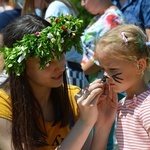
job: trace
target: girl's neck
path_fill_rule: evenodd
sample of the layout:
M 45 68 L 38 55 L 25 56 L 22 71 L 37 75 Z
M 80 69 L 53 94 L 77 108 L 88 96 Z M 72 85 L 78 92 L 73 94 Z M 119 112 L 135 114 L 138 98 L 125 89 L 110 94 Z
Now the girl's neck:
M 134 95 L 138 96 L 139 95 L 145 91 L 147 91 L 149 88 L 145 82 L 144 81 L 142 82 L 137 84 L 133 87 L 127 90 L 126 92 L 127 96 L 126 95 L 127 99 L 132 99 Z

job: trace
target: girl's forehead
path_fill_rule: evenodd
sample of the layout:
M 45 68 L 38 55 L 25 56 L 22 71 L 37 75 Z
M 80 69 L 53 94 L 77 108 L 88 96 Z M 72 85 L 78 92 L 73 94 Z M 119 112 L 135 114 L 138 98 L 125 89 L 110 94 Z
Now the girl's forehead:
M 106 60 L 108 61 L 100 61 L 101 66 L 106 67 L 110 67 L 118 65 L 118 61 L 110 60 Z
M 98 58 L 100 59 L 98 59 L 102 67 L 108 67 L 117 66 L 121 64 L 122 64 L 123 60 L 116 59 L 116 57 L 106 56 L 103 57 L 102 55 L 101 57 Z

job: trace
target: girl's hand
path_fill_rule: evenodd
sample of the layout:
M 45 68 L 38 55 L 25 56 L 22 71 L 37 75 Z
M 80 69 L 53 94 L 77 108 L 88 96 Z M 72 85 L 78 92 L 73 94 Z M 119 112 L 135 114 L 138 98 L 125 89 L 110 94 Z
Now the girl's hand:
M 98 106 L 99 98 L 104 91 L 104 84 L 100 81 L 102 80 L 96 80 L 89 85 L 89 86 L 84 89 L 83 89 L 76 95 L 76 99 L 79 107 L 80 112 L 80 116 L 79 118 L 83 121 L 88 124 L 90 124 L 94 125 L 97 120 L 98 116 Z

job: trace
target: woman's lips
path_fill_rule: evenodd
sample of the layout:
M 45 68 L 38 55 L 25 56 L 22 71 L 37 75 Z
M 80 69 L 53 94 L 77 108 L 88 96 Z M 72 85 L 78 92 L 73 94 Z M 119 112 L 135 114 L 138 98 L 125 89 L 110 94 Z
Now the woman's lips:
M 57 79 L 57 80 L 62 78 L 63 74 L 58 75 L 60 76 L 53 77 L 53 79 Z

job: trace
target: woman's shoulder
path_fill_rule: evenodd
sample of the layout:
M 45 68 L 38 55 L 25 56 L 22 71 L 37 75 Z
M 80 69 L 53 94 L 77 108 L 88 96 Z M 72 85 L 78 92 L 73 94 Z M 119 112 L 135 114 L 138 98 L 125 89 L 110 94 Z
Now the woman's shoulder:
M 75 98 L 75 94 L 76 96 L 77 92 L 78 94 L 81 89 L 77 86 L 72 85 L 68 85 L 68 92 L 70 100 L 71 105 L 75 116 L 75 121 L 79 116 L 79 111 L 76 99 Z
M 7 92 L 2 89 L 0 89 L 0 100 L 1 98 L 6 100 L 9 99 L 9 94 L 8 96 Z
M 125 18 L 122 12 L 119 8 L 115 6 L 112 6 L 110 7 L 105 11 L 104 16 L 108 16 L 113 15 L 117 17 L 119 18 L 117 19 L 123 19 L 123 23 L 125 23 Z
M 82 89 L 80 87 L 73 85 L 68 84 L 68 91 L 72 93 L 76 94 Z
M 12 118 L 11 114 L 12 115 L 11 112 L 12 111 L 11 102 L 9 95 L 2 89 L 0 89 L 0 117 L 5 118 L 11 120 L 11 116 Z

